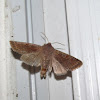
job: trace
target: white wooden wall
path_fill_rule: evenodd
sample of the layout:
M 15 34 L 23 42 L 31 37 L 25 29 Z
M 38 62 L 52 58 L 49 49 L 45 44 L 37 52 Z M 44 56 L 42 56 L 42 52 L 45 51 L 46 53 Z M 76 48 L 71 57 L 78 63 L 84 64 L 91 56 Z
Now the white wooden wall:
M 0 100 L 100 100 L 100 27 L 100 0 L 7 0 L 9 1 L 0 0 L 0 20 L 4 23 L 0 23 L 0 60 Z M 71 55 L 78 58 L 83 61 L 83 66 L 76 70 L 66 76 L 60 77 L 55 77 L 52 73 L 51 77 L 47 76 L 47 78 L 41 80 L 40 76 L 40 72 L 35 68 L 33 69 L 28 66 L 24 64 L 18 59 L 18 55 L 16 54 L 13 55 L 10 49 L 9 40 L 12 40 L 33 43 L 42 45 L 46 42 L 41 37 L 42 32 L 44 32 L 48 38 L 50 42 L 58 42 L 66 45 L 64 46 L 57 44 L 52 45 L 56 48 L 62 48 L 65 50 L 60 50 Z M 31 73 L 28 71 L 31 70 Z

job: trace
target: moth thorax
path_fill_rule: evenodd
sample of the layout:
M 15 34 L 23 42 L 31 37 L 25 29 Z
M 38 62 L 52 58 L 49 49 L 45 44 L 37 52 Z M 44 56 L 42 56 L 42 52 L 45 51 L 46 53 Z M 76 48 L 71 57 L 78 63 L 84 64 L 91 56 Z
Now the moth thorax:
M 47 55 L 51 54 L 54 50 L 54 49 L 51 44 L 52 43 L 47 43 L 49 44 L 45 44 L 43 47 L 43 53 Z

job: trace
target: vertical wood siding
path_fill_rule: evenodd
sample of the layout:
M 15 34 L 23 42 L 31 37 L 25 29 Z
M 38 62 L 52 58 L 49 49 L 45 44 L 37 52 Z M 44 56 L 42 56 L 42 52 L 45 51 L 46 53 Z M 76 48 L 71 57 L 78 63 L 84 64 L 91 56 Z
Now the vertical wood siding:
M 9 6 L 8 6 L 9 4 L 10 3 L 5 0 L 0 0 L 0 100 L 15 100 L 17 99 L 16 94 L 17 96 L 16 85 L 16 77 L 15 60 L 12 55 L 9 42 L 11 40 L 12 36 L 12 23 L 11 14 L 10 10 L 11 10 Z
M 64 46 L 57 44 L 53 44 L 54 48 L 64 48 L 60 50 L 62 51 L 69 54 L 83 61 L 83 66 L 80 68 L 76 70 L 71 73 L 69 73 L 65 76 L 57 77 L 56 78 L 52 72 L 51 77 L 47 75 L 47 77 L 45 80 L 40 78 L 40 73 L 37 68 L 31 68 L 31 67 L 24 64 L 18 59 L 17 55 L 14 54 L 14 58 L 10 51 L 10 50 L 7 51 L 7 52 L 2 49 L 1 49 L 4 55 L 1 59 L 1 62 L 3 59 L 7 59 L 7 61 L 11 61 L 11 59 L 14 63 L 11 62 L 10 65 L 8 62 L 4 61 L 0 63 L 3 67 L 4 66 L 2 70 L 3 70 L 0 74 L 0 76 L 3 75 L 3 78 L 0 79 L 6 79 L 6 74 L 10 76 L 12 74 L 11 79 L 6 80 L 3 86 L 6 86 L 3 91 L 1 87 L 2 86 L 2 82 L 0 80 L 0 92 L 8 93 L 5 90 L 8 85 L 10 91 L 12 85 L 13 88 L 14 86 L 14 92 L 16 91 L 16 87 L 17 87 L 18 97 L 16 98 L 12 95 L 8 97 L 5 97 L 1 100 L 7 100 L 6 98 L 8 98 L 8 100 L 15 100 L 15 99 L 20 100 L 100 100 L 100 27 L 100 1 L 98 0 L 9 0 L 9 4 L 7 5 L 11 7 L 12 8 L 8 10 L 11 11 L 13 27 L 13 34 L 14 37 L 12 38 L 1 35 L 0 43 L 4 43 L 4 45 L 1 45 L 0 48 L 6 48 L 6 44 L 5 42 L 6 40 L 1 37 L 5 37 L 8 40 L 13 39 L 11 40 L 33 43 L 41 45 L 42 45 L 46 42 L 41 38 L 42 32 L 45 33 L 49 41 L 49 42 L 53 43 L 54 42 L 58 42 L 63 44 L 66 46 Z M 15 69 L 11 70 L 9 69 L 13 67 L 13 66 L 16 67 L 16 76 L 15 73 Z M 8 64 L 9 67 L 6 69 L 5 64 Z M 12 82 L 12 83 L 11 87 L 10 84 L 7 85 L 7 81 L 8 83 Z M 9 48 L 9 44 L 7 42 L 7 48 L 10 49 Z M 7 74 L 3 71 L 7 70 Z M 6 53 L 8 58 L 6 58 L 5 51 Z M 14 99 L 10 99 L 10 97 L 13 97 Z M 9 31 L 10 36 L 12 35 Z M 11 95 L 11 90 L 10 93 Z

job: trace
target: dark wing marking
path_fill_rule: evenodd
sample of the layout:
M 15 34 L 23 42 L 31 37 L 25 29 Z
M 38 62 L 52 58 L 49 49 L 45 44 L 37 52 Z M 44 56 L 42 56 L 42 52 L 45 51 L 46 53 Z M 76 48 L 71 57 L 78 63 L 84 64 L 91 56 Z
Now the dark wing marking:
M 10 44 L 13 50 L 14 51 L 20 54 L 25 54 L 29 53 L 36 52 L 40 51 L 41 47 L 41 46 L 34 44 L 22 42 L 12 41 L 10 41 Z
M 76 58 L 62 52 L 61 51 L 55 50 L 53 55 L 56 60 L 60 63 L 65 70 L 73 71 L 74 70 L 77 68 L 79 68 L 82 64 L 82 62 Z

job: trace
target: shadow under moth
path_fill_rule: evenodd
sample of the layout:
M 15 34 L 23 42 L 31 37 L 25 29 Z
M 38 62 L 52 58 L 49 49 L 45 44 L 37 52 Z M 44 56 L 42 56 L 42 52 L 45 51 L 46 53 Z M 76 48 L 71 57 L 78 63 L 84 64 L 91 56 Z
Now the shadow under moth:
M 40 74 L 41 78 L 46 78 L 46 73 L 47 71 L 51 72 L 53 70 L 55 75 L 63 75 L 67 74 L 68 71 L 72 71 L 76 69 L 77 68 L 79 68 L 82 64 L 82 62 L 76 58 L 64 53 L 53 48 L 53 45 L 52 47 L 51 43 L 44 44 L 43 46 L 38 45 L 29 43 L 21 42 L 14 41 L 10 41 L 10 45 L 11 45 L 13 51 L 18 53 L 21 54 L 21 58 L 20 59 L 25 63 L 32 66 L 37 66 L 35 67 L 41 66 L 41 70 Z

